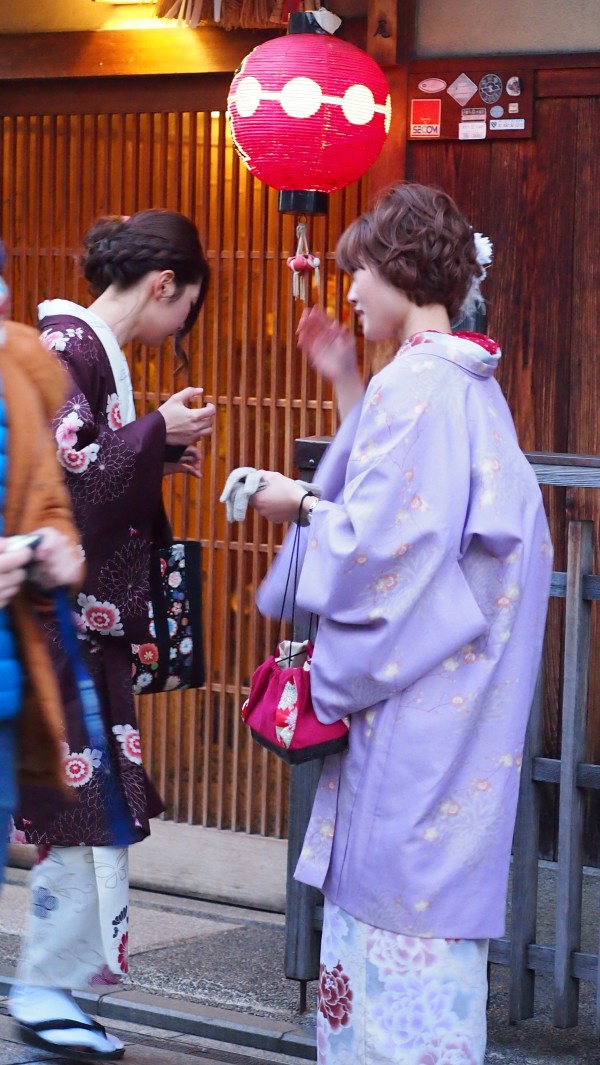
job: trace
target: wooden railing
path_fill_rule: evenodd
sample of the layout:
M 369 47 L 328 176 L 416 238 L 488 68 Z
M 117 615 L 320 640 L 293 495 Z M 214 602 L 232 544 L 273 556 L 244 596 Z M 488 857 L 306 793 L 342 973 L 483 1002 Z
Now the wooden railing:
M 567 531 L 567 571 L 553 573 L 550 596 L 565 599 L 560 759 L 543 757 L 543 706 L 545 687 L 542 666 L 536 688 L 524 747 L 520 792 L 513 847 L 510 936 L 490 941 L 490 963 L 509 967 L 509 1019 L 514 1022 L 533 1016 L 536 973 L 554 973 L 554 1025 L 563 1028 L 578 1024 L 579 981 L 592 981 L 596 986 L 596 1025 L 600 1032 L 600 955 L 582 952 L 582 898 L 584 859 L 584 789 L 600 789 L 600 766 L 585 762 L 592 601 L 600 599 L 600 576 L 592 573 L 594 529 L 591 521 L 571 521 Z M 287 977 L 301 982 L 301 1009 L 306 1001 L 306 981 L 318 978 L 322 901 L 321 893 L 291 878 L 302 844 L 322 763 L 314 762 L 292 769 L 290 785 L 290 810 L 285 970 Z M 556 908 L 553 946 L 537 943 L 540 834 L 540 784 L 549 782 L 559 786 Z M 600 457 L 530 453 L 528 457 L 540 484 L 573 487 L 600 487 Z M 304 479 L 310 479 L 328 443 L 326 437 L 296 440 L 295 461 Z

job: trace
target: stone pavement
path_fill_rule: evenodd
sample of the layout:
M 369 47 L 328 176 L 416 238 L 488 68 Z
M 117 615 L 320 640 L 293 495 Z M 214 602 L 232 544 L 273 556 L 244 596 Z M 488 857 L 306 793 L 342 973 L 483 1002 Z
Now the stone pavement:
M 127 988 L 103 996 L 81 995 L 80 1002 L 127 1042 L 127 1065 L 186 1065 L 191 1058 L 214 1065 L 218 1062 L 248 1065 L 258 1062 L 286 1065 L 314 1059 L 315 984 L 309 985 L 309 1012 L 300 1016 L 298 985 L 283 977 L 284 916 L 141 890 L 131 891 L 131 977 Z M 536 1018 L 511 1027 L 507 1022 L 507 974 L 503 968 L 492 967 L 487 1065 L 600 1065 L 600 1044 L 593 1030 L 595 1006 L 591 985 L 582 985 L 581 1025 L 565 1032 L 551 1027 L 550 980 L 538 978 Z M 16 958 L 26 905 L 25 871 L 11 868 L 0 901 L 0 995 L 6 994 Z M 0 998 L 0 1065 L 21 1065 L 40 1061 L 63 1065 L 66 1059 L 30 1050 L 17 1042 Z M 596 950 L 600 877 L 588 878 L 584 905 L 589 916 L 585 949 Z M 545 901 L 538 939 L 550 943 L 553 879 L 549 873 L 544 880 Z

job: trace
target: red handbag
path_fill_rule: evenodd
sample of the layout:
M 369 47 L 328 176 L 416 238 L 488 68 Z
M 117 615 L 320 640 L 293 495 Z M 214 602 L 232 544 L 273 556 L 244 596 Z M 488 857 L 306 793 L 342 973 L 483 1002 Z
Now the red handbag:
M 290 764 L 297 764 L 341 751 L 348 745 L 348 724 L 343 720 L 328 724 L 321 723 L 317 718 L 312 705 L 310 685 L 310 668 L 313 645 L 309 640 L 302 642 L 282 641 L 278 646 L 277 655 L 272 655 L 255 670 L 251 679 L 249 696 L 242 708 L 242 718 L 249 727 L 255 740 Z
M 312 703 L 310 683 L 310 672 L 313 644 L 310 639 L 303 641 L 279 641 L 275 653 L 257 667 L 251 678 L 249 695 L 242 709 L 242 720 L 250 727 L 253 739 L 290 764 L 298 764 L 342 751 L 348 744 L 349 723 L 345 720 L 324 724 L 317 719 Z M 294 570 L 294 588 L 291 625 L 293 631 L 299 564 L 300 525 L 297 526 L 283 598 L 285 604 L 289 583 Z M 283 616 L 283 607 L 279 622 L 280 632 Z M 301 517 L 302 501 L 298 512 Z

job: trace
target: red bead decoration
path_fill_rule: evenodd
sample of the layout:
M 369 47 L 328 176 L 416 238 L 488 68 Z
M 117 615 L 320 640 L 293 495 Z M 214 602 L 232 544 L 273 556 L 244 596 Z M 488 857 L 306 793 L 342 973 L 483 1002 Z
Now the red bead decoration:
M 228 100 L 228 112 L 233 140 L 248 169 L 262 181 L 278 190 L 305 190 L 318 193 L 332 193 L 364 175 L 379 153 L 388 133 L 391 116 L 390 92 L 384 74 L 372 58 L 355 46 L 328 34 L 294 33 L 267 41 L 254 49 L 244 60 L 231 85 Z

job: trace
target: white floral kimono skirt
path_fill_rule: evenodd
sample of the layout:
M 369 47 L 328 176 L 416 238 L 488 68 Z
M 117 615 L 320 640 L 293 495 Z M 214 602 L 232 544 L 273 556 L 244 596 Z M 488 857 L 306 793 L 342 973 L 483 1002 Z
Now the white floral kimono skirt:
M 17 976 L 21 983 L 74 990 L 98 989 L 118 984 L 128 969 L 128 848 L 119 847 L 53 847 L 39 848 L 39 862 L 31 872 L 30 911 Z
M 325 899 L 317 1021 L 318 1065 L 483 1065 L 486 1042 L 487 969 L 488 940 L 457 940 L 414 938 L 367 925 Z

